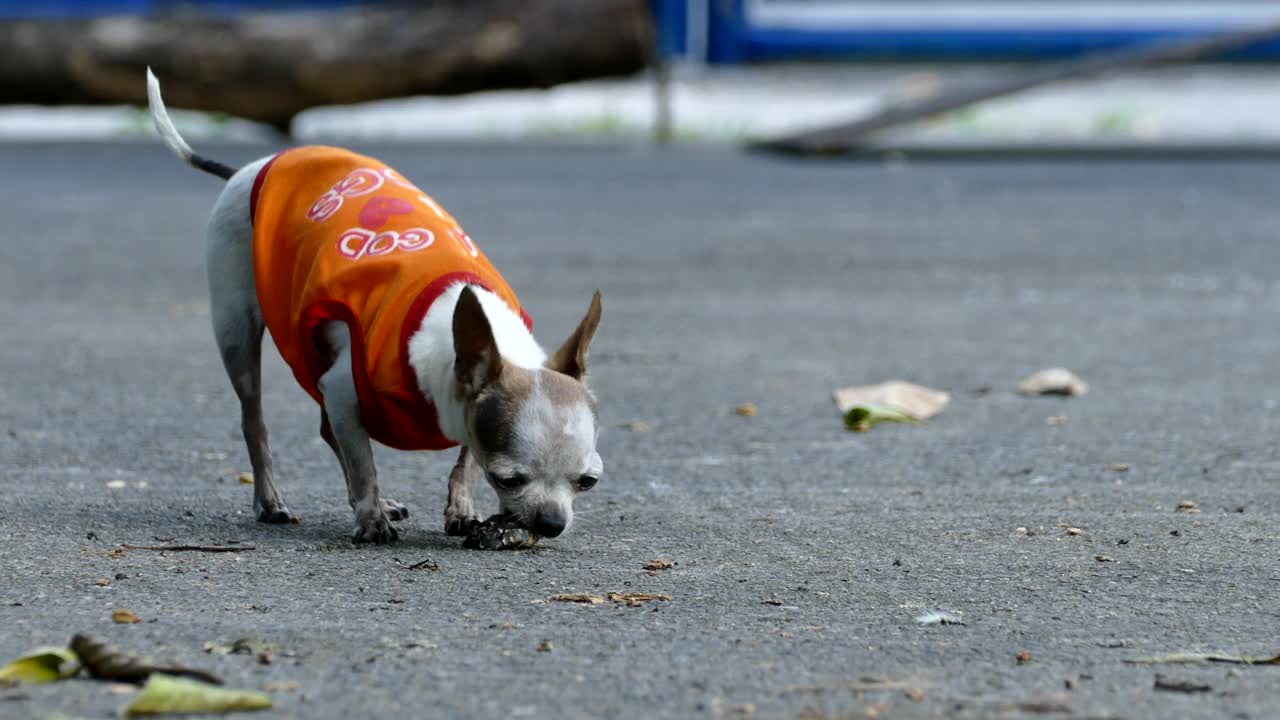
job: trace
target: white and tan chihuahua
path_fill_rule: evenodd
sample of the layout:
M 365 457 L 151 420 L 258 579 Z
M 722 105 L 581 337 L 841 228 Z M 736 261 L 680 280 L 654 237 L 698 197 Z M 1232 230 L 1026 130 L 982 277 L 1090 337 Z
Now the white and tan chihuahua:
M 572 524 L 575 495 L 593 488 L 604 468 L 596 447 L 598 428 L 595 401 L 585 383 L 587 351 L 602 314 L 598 290 L 585 317 L 559 350 L 549 356 L 534 339 L 521 312 L 492 288 L 503 283 L 494 269 L 492 282 L 469 281 L 471 274 L 443 285 L 417 316 L 408 308 L 393 320 L 404 326 L 402 347 L 407 385 L 422 396 L 407 405 L 417 413 L 400 416 L 401 424 L 435 428 L 441 447 L 462 446 L 449 480 L 444 530 L 451 535 L 465 535 L 480 522 L 471 494 L 482 473 L 499 497 L 501 513 L 508 521 L 539 536 L 557 537 Z M 166 146 L 190 165 L 228 181 L 212 211 L 207 233 L 207 268 L 214 335 L 228 376 L 241 404 L 242 429 L 254 475 L 254 507 L 258 521 L 272 523 L 298 522 L 276 488 L 261 401 L 261 343 L 268 327 L 281 350 L 299 343 L 279 336 L 301 320 L 285 316 L 274 326 L 264 293 L 275 293 L 274 284 L 296 283 L 297 268 L 264 269 L 257 243 L 292 243 L 298 239 L 278 228 L 265 234 L 254 214 L 261 194 L 290 177 L 323 176 L 324 167 L 306 164 L 308 155 L 291 151 L 259 159 L 237 170 L 195 154 L 176 129 L 165 109 L 157 80 L 148 69 L 147 86 L 151 117 Z M 309 370 L 290 363 L 301 382 L 307 376 L 322 410 L 322 433 L 343 469 L 356 522 L 355 542 L 387 543 L 399 538 L 393 523 L 409 516 L 404 506 L 379 494 L 370 437 L 381 440 L 375 427 L 394 436 L 386 417 L 369 418 L 369 407 L 379 407 L 381 386 L 368 383 L 367 359 L 383 348 L 364 347 L 371 336 L 339 312 L 316 319 L 307 337 Z M 448 229 L 380 230 L 390 213 L 411 213 L 394 197 L 369 197 L 359 217 L 362 227 L 350 227 L 336 245 L 346 259 L 444 248 L 450 232 L 465 251 L 491 269 L 470 240 L 436 204 L 388 167 L 380 166 L 359 177 L 357 169 L 343 179 L 348 184 L 303 208 L 311 221 L 327 220 L 334 205 L 354 205 L 370 184 L 410 193 L 419 201 L 413 212 L 426 208 L 448 224 Z M 296 175 L 268 175 L 268 168 L 283 157 L 294 158 Z M 384 290 L 377 286 L 352 290 L 372 297 Z

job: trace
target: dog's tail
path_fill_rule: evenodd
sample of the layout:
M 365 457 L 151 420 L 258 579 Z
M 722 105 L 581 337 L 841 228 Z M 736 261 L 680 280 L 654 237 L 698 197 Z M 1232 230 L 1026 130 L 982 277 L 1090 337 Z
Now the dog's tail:
M 229 179 L 235 174 L 236 169 L 221 163 L 196 154 L 179 133 L 167 111 L 162 98 L 159 82 L 148 66 L 146 76 L 148 101 L 150 114 L 155 127 L 165 145 L 185 162 L 193 167 L 224 179 Z

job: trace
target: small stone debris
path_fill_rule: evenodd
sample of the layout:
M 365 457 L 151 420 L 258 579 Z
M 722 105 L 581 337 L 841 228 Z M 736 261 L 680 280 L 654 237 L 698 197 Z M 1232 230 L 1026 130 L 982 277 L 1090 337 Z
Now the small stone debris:
M 1030 662 L 1032 658 L 1031 653 L 1026 650 L 1021 650 L 1015 657 L 1015 661 L 1019 664 L 1025 664 Z
M 538 652 L 551 652 L 554 648 L 554 644 L 551 640 L 543 639 L 536 648 Z
M 1064 529 L 1065 534 L 1069 536 L 1076 536 L 1080 535 L 1085 534 L 1084 530 L 1077 527 L 1069 526 Z
M 643 569 L 650 571 L 654 571 L 666 569 L 670 569 L 675 565 L 674 561 L 668 558 L 658 558 L 644 563 Z
M 1097 554 L 1094 558 L 1097 562 L 1108 563 L 1112 563 L 1116 562 L 1114 558 L 1103 554 Z
M 1196 502 L 1191 500 L 1184 500 L 1179 502 L 1175 509 L 1175 512 L 1181 512 L 1189 514 L 1199 514 L 1201 511 Z
M 966 623 L 959 613 L 938 610 L 923 613 L 915 618 L 915 622 L 921 626 L 942 625 L 953 625 L 964 626 Z
M 238 474 L 238 482 L 241 484 L 250 485 L 254 484 L 254 476 L 250 473 L 245 473 L 243 472 Z

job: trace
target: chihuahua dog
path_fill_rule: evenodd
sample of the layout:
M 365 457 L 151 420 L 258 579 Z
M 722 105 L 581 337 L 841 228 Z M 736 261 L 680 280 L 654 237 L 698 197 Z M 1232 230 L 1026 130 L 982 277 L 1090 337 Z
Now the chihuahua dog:
M 370 439 L 400 450 L 437 450 L 462 446 L 449 480 L 444 530 L 451 535 L 466 535 L 479 520 L 471 496 L 481 473 L 496 492 L 505 520 L 545 538 L 558 536 L 572 524 L 574 497 L 592 488 L 602 473 L 595 401 L 585 383 L 588 349 L 602 314 L 598 289 L 584 318 L 558 350 L 548 356 L 531 334 L 531 323 L 514 294 L 455 220 L 417 187 L 379 161 L 332 147 L 298 147 L 253 162 L 237 170 L 196 154 L 177 131 L 164 106 L 158 81 L 148 68 L 147 88 L 151 117 L 165 145 L 189 165 L 228 181 L 213 209 L 207 232 L 207 266 L 213 330 L 227 374 L 240 402 L 242 429 L 254 475 L 254 510 L 260 523 L 297 522 L 275 485 L 261 403 L 260 358 L 264 329 L 268 331 L 297 379 L 321 406 L 321 433 L 343 468 L 356 526 L 353 542 L 387 543 L 399 538 L 393 523 L 409 516 L 406 507 L 379 494 Z

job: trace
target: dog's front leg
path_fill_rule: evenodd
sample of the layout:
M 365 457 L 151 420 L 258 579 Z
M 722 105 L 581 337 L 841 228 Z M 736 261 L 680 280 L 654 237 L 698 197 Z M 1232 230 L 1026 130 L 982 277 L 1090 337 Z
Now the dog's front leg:
M 467 535 L 473 526 L 480 521 L 474 510 L 472 496 L 473 491 L 480 473 L 479 467 L 464 445 L 461 449 L 458 459 L 449 476 L 448 489 L 448 503 L 444 514 L 446 534 L 453 536 Z
M 332 435 L 331 444 L 342 466 L 348 488 L 350 504 L 354 512 L 357 527 L 352 541 L 357 543 L 370 542 L 384 544 L 398 539 L 398 533 L 392 525 L 386 506 L 380 498 L 370 440 L 362 422 L 351 366 L 349 342 L 338 345 L 334 362 L 319 380 L 319 388 L 323 398 L 324 410 Z

